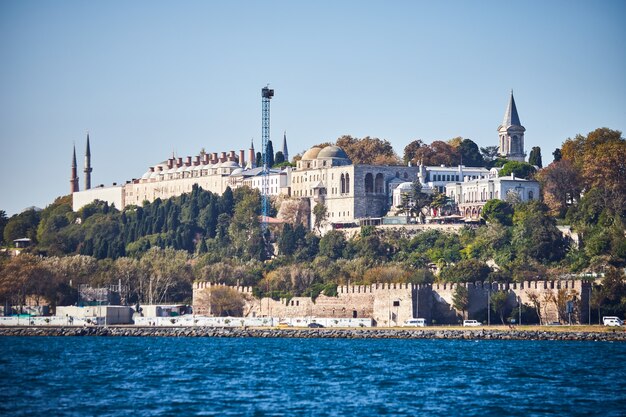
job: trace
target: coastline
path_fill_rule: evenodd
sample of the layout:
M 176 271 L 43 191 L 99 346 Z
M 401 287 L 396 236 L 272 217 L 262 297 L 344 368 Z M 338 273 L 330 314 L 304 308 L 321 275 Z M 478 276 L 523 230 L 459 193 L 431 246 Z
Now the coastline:
M 241 338 L 245 337 L 268 338 L 333 338 L 356 339 L 438 339 L 495 340 L 541 340 L 626 342 L 626 332 L 621 330 L 600 332 L 592 331 L 561 330 L 485 329 L 371 329 L 326 328 L 318 329 L 294 328 L 233 328 L 211 327 L 149 327 L 125 326 L 89 327 L 69 326 L 55 327 L 49 326 L 31 327 L 16 327 L 0 327 L 0 336 L 10 337 L 21 336 L 68 336 L 72 337 L 83 336 L 144 337 L 220 337 Z

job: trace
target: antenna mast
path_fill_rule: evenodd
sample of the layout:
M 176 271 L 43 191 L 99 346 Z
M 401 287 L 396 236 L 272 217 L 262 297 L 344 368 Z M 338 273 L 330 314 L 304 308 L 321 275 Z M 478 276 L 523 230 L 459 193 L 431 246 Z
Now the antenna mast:
M 263 165 L 262 178 L 262 227 L 264 232 L 267 230 L 270 205 L 269 194 L 269 176 L 270 168 L 268 165 L 270 158 L 268 154 L 268 143 L 270 139 L 270 100 L 274 95 L 274 91 L 267 86 L 262 89 L 262 161 Z

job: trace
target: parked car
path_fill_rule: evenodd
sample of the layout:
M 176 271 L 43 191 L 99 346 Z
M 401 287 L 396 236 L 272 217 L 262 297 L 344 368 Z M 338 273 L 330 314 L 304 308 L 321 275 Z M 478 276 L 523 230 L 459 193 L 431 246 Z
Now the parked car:
M 463 322 L 463 326 L 466 327 L 470 327 L 481 326 L 482 324 L 482 323 L 476 320 L 464 320 Z
M 622 320 L 617 317 L 613 316 L 607 316 L 603 317 L 603 324 L 606 326 L 617 327 L 621 327 L 624 323 Z
M 309 323 L 307 327 L 310 328 L 324 328 L 324 326 L 322 324 L 313 322 L 314 323 Z
M 403 323 L 403 327 L 425 327 L 427 326 L 426 321 L 426 319 L 422 318 L 414 318 L 412 319 L 407 320 Z

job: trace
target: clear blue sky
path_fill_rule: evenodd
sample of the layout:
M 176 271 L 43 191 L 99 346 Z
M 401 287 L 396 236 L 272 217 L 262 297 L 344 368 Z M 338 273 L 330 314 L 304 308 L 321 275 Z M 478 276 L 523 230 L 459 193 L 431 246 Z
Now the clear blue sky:
M 0 143 L 3 157 L 0 166 L 0 208 L 11 215 L 30 205 L 45 207 L 58 196 L 68 194 L 72 146 L 76 142 L 79 168 L 82 172 L 86 130 L 90 132 L 93 165 L 92 184 L 109 184 L 140 177 L 148 167 L 167 158 L 174 151 L 180 156 L 195 155 L 204 147 L 208 152 L 247 149 L 252 137 L 259 150 L 261 130 L 260 89 L 269 82 L 277 93 L 271 104 L 271 128 L 275 150 L 285 129 L 292 156 L 321 141 L 332 141 L 344 134 L 362 137 L 367 135 L 389 140 L 400 156 L 408 142 L 418 138 L 428 142 L 460 136 L 472 139 L 481 146 L 497 145 L 497 128 L 502 119 L 511 88 L 514 92 L 521 121 L 526 128 L 526 151 L 540 145 L 545 162 L 566 138 L 601 127 L 626 129 L 626 1 L 536 1 L 513 2 L 391 1 L 180 1 L 0 1 Z

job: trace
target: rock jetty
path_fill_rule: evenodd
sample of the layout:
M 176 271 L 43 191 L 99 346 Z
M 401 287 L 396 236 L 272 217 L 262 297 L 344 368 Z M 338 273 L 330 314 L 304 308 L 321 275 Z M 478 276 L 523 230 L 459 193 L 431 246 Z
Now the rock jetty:
M 469 330 L 445 329 L 382 329 L 378 328 L 358 329 L 334 329 L 328 328 L 314 329 L 245 328 L 209 327 L 153 327 L 121 326 L 95 327 L 74 327 L 70 326 L 58 327 L 47 326 L 35 327 L 0 327 L 0 336 L 101 336 L 134 337 L 235 337 L 280 338 L 334 338 L 357 339 L 462 339 L 485 340 L 566 340 L 589 341 L 626 341 L 626 332 L 620 330 L 612 332 L 509 330 L 474 329 Z

